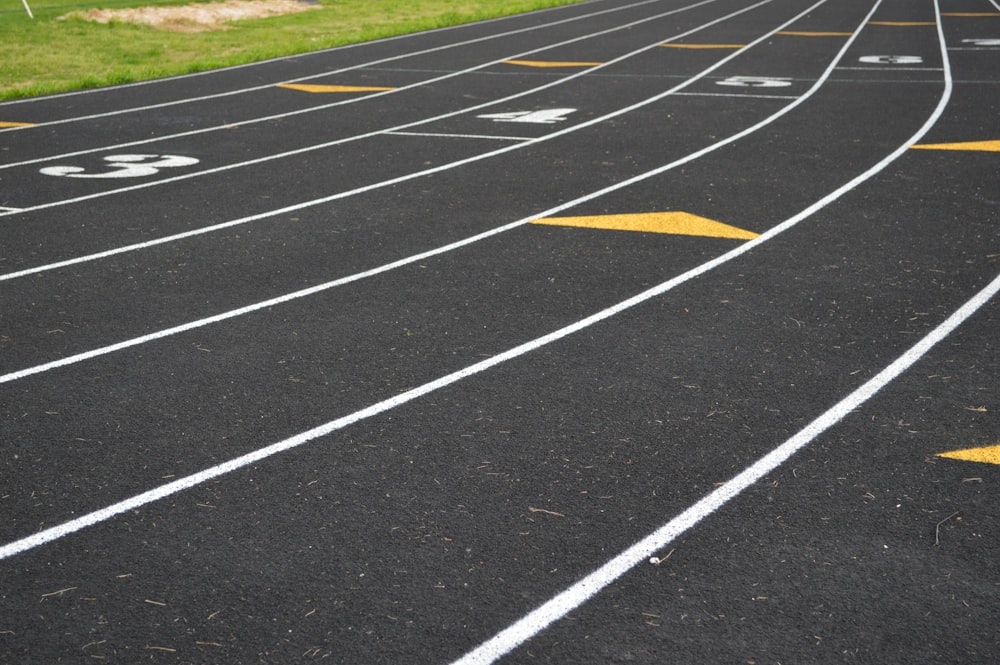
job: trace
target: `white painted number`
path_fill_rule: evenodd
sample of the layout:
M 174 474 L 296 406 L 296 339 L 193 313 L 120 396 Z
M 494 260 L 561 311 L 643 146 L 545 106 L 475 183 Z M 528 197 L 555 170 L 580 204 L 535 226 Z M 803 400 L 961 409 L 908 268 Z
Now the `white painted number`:
M 1000 38 L 976 38 L 972 39 L 963 39 L 962 42 L 976 46 L 1000 46 Z
M 715 83 L 719 85 L 746 87 L 786 87 L 792 85 L 791 79 L 776 77 L 750 76 L 733 76 Z
M 97 173 L 86 173 L 84 168 L 75 166 L 58 166 L 41 168 L 40 172 L 46 175 L 79 178 L 125 178 L 150 176 L 158 173 L 161 168 L 171 168 L 188 166 L 199 163 L 197 158 L 171 155 L 125 154 L 103 157 L 109 166 L 116 170 Z
M 873 55 L 869 56 L 863 56 L 859 58 L 859 62 L 871 64 L 918 64 L 923 62 L 923 58 L 919 56 L 899 55 Z
M 544 124 L 551 124 L 567 120 L 567 115 L 576 111 L 576 109 L 570 108 L 558 108 L 553 109 L 534 111 L 528 111 L 501 113 L 481 115 L 476 117 L 484 119 L 490 119 L 496 122 L 510 122 Z

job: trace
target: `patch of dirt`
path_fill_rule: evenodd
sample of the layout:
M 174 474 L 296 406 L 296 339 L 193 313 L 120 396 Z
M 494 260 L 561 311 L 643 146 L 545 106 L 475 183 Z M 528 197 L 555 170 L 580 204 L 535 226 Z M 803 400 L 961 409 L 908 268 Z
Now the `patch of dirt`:
M 320 7 L 297 0 L 226 0 L 222 2 L 200 3 L 174 7 L 150 7 L 114 10 L 96 9 L 71 13 L 67 15 L 101 23 L 116 21 L 147 25 L 159 29 L 180 32 L 199 32 L 231 29 L 230 22 L 243 19 L 264 18 L 306 11 Z

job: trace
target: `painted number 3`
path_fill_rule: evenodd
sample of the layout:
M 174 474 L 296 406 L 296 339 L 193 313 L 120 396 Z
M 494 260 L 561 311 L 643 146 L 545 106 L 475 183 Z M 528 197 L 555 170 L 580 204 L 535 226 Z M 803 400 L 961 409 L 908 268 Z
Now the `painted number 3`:
M 158 173 L 160 169 L 189 166 L 199 162 L 197 158 L 171 155 L 124 154 L 103 157 L 110 167 L 114 167 L 112 171 L 93 173 L 87 173 L 85 168 L 74 166 L 57 166 L 42 168 L 40 172 L 47 175 L 80 178 L 124 178 L 150 176 Z

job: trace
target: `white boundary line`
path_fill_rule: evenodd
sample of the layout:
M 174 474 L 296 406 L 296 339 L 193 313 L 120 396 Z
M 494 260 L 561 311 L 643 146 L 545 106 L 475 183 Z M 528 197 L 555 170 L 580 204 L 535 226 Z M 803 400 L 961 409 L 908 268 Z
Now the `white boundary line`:
M 828 0 L 820 0 L 816 4 L 779 27 L 755 40 L 742 49 L 727 56 L 688 80 L 664 92 L 632 105 L 613 112 L 526 142 L 511 145 L 470 157 L 324 197 L 237 219 L 143 242 L 0 275 L 0 282 L 60 268 L 87 262 L 197 236 L 326 203 L 442 172 L 536 144 L 551 140 L 624 114 L 660 100 L 690 85 L 767 38 L 773 33 L 791 24 Z M 107 195 L 180 180 L 206 173 L 202 172 L 188 176 L 178 176 L 151 183 L 23 209 L 23 213 L 39 210 Z M 737 14 L 754 9 L 773 0 L 762 1 L 712 22 L 721 22 Z M 407 127 L 427 123 L 423 122 L 378 131 L 371 135 L 381 135 Z M 671 38 L 679 39 L 711 26 L 708 24 Z M 236 167 L 230 166 L 212 170 L 220 171 Z M 315 148 L 306 148 L 289 154 L 310 150 Z M 1 217 L 16 213 L 0 213 Z M 361 136 L 338 142 L 367 137 Z M 786 108 L 793 108 L 798 101 Z M 829 76 L 829 70 L 823 76 Z
M 644 0 L 634 4 L 602 10 L 537 26 L 532 26 L 454 43 L 375 60 L 337 70 L 332 70 L 288 80 L 283 80 L 261 85 L 224 92 L 154 104 L 38 123 L 29 126 L 0 129 L 0 133 L 38 128 L 155 109 L 243 94 L 272 88 L 279 83 L 296 83 L 326 77 L 367 67 L 432 53 L 550 27 L 605 14 L 624 10 L 660 1 L 661 0 Z M 80 94 L 134 85 L 153 83 L 157 80 L 152 80 L 107 88 L 63 94 Z M 212 70 L 193 74 L 187 76 L 203 75 L 226 70 Z M 301 57 L 311 55 L 313 53 L 303 53 L 285 58 Z M 263 63 L 249 63 L 238 67 L 245 67 Z M 360 46 L 366 43 L 358 43 L 350 46 Z M 550 10 L 573 6 L 566 5 Z M 463 26 L 451 26 L 457 28 Z
M 906 371 L 1000 291 L 1000 276 L 997 276 L 983 289 L 888 366 L 808 424 L 797 433 L 659 528 L 562 592 L 457 660 L 451 665 L 487 665 L 495 662 L 580 606 L 602 590 L 722 507 L 835 425 Z M 951 97 L 952 80 L 943 32 L 940 23 L 940 8 L 935 0 L 938 33 L 944 65 L 944 90 L 935 111 L 915 135 L 872 168 L 796 216 L 802 218 L 853 189 L 888 166 L 922 138 L 940 118 Z M 772 237 L 786 228 L 794 218 L 763 235 Z M 760 244 L 762 236 L 735 251 L 741 252 L 751 243 Z
M 617 26 L 515 54 L 509 55 L 459 71 L 455 71 L 388 90 L 340 100 L 333 102 L 272 115 L 259 117 L 177 133 L 35 158 L 0 165 L 0 170 L 101 152 L 112 151 L 220 131 L 302 115 L 360 102 L 419 88 L 449 79 L 467 75 L 474 72 L 501 64 L 507 60 L 515 59 L 623 30 L 627 30 L 640 24 L 657 20 L 719 1 L 715 0 L 701 0 L 696 3 Z M 519 96 L 523 96 L 565 83 L 588 73 L 584 70 L 543 85 L 497 100 L 402 125 L 397 128 L 408 127 L 435 121 L 452 116 L 508 101 Z M 380 132 L 371 132 L 327 143 L 319 144 L 295 151 L 286 152 L 230 165 L 222 168 L 233 168 L 319 149 L 375 135 Z M 281 82 L 293 83 L 336 74 L 368 66 L 358 65 L 343 69 Z M 645 51 L 641 49 L 589 70 L 600 69 Z M 425 53 L 419 53 L 389 58 L 368 64 L 377 64 Z M 252 91 L 273 88 L 278 84 L 270 84 L 245 90 Z M 208 169 L 188 176 L 212 174 L 215 169 Z M 168 180 L 145 183 L 143 186 L 154 186 Z M 47 126 L 64 121 L 32 125 L 32 127 Z M 109 194 L 130 189 L 125 188 L 102 193 Z M 212 97 L 191 98 L 198 101 Z M 80 118 L 101 117 L 105 114 Z M 146 110 L 154 107 L 144 107 L 137 110 Z M 462 46 L 468 43 L 461 43 L 453 46 Z M 10 129 L 26 129 L 26 127 L 15 128 Z M 80 200 L 72 198 L 69 202 Z
M 268 446 L 166 484 L 0 547 L 0 560 L 9 558 L 177 493 L 258 462 L 387 411 L 560 340 L 654 298 L 739 257 L 793 227 L 881 172 L 923 137 L 938 120 L 950 99 L 952 84 L 950 70 L 945 70 L 945 88 L 938 106 L 921 128 L 906 142 L 863 173 L 765 233 L 716 258 L 619 303 L 562 328 L 380 402 Z M 897 360 L 769 454 L 649 536 L 457 661 L 456 665 L 493 662 L 574 609 L 664 545 L 672 539 L 726 503 L 852 411 L 903 372 L 990 299 L 1000 288 L 1000 276 Z M 939 25 L 938 30 L 943 50 L 944 38 Z
M 527 224 L 536 219 L 553 215 L 604 195 L 627 187 L 695 160 L 763 128 L 804 102 L 820 89 L 856 38 L 865 23 L 862 23 L 852 37 L 847 40 L 825 71 L 802 97 L 759 122 L 731 136 L 653 170 L 564 203 L 539 213 L 452 243 L 354 274 L 246 306 L 120 342 L 5 374 L 0 376 L 0 384 L 10 382 L 105 355 L 282 304 L 377 275 L 455 250 Z M 882 1 L 878 0 L 864 22 L 871 17 Z

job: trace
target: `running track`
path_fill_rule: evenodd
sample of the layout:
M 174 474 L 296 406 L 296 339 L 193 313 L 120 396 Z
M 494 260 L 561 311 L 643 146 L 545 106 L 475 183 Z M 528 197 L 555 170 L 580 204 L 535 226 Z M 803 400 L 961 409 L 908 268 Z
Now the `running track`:
M 591 0 L 573 6 L 186 77 L 0 104 L 0 662 L 7 663 L 618 663 L 995 663 L 1000 656 L 998 340 L 1000 272 L 1000 7 L 995 0 Z

